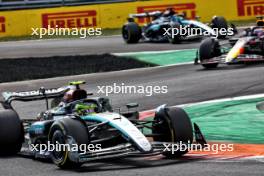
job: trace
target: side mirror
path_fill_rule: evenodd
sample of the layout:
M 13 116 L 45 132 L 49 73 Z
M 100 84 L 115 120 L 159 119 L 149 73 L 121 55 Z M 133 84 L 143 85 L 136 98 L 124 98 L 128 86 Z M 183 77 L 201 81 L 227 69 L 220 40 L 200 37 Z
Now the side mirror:
M 264 112 L 264 102 L 259 102 L 261 103 L 257 103 L 256 107 L 259 111 Z
M 140 107 L 139 106 L 139 104 L 137 103 L 130 103 L 125 106 L 129 109 Z

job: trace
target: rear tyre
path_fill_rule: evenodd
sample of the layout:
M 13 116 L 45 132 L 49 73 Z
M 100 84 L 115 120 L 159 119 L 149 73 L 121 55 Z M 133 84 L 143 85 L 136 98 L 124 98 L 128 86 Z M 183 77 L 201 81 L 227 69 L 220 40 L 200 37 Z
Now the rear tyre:
M 228 26 L 228 24 L 225 18 L 221 16 L 217 16 L 213 17 L 213 18 L 211 22 L 212 26 L 212 28 L 214 28 L 218 29 L 218 31 L 225 29 L 226 30 L 226 34 L 224 35 L 220 35 L 222 34 L 218 33 L 218 37 L 219 39 L 223 39 L 226 38 L 227 34 Z
M 89 141 L 89 137 L 88 132 L 84 124 L 81 122 L 77 120 L 69 118 L 66 118 L 54 123 L 50 129 L 49 136 L 50 143 L 56 145 L 57 143 L 62 144 L 68 144 L 67 140 L 67 136 L 71 136 L 74 139 L 78 146 L 82 144 L 88 145 Z M 51 152 L 52 161 L 59 167 L 63 169 L 71 169 L 80 167 L 83 163 L 77 163 L 73 161 L 70 160 L 69 155 L 70 151 L 66 150 L 64 151 L 57 151 L 55 150 Z
M 263 58 L 264 56 L 264 40 L 262 40 L 262 45 L 261 50 Z
M 183 109 L 175 107 L 169 107 L 155 114 L 154 120 L 155 122 L 153 125 L 153 133 L 156 134 L 163 134 L 160 136 L 155 136 L 153 141 L 178 143 L 191 144 L 193 140 L 193 130 L 191 122 L 189 117 Z M 187 153 L 188 152 L 188 148 L 186 148 L 186 149 L 174 151 L 174 153 L 171 151 L 167 151 L 163 153 L 164 156 L 169 157 L 179 157 Z
M 24 141 L 24 130 L 23 125 L 19 118 L 18 114 L 13 110 L 3 110 L 1 111 L 0 112 L 0 156 L 8 156 L 17 154 L 21 149 L 23 141 Z
M 129 44 L 134 43 L 138 43 L 139 41 L 142 37 L 142 31 L 140 27 L 137 23 L 133 22 L 130 22 L 126 24 L 122 27 L 122 35 L 125 42 Z
M 204 40 L 203 40 L 200 46 L 199 51 L 199 58 L 201 63 L 204 68 L 209 69 L 216 68 L 218 65 L 218 63 L 206 63 L 206 60 L 210 59 L 214 57 L 220 56 L 221 55 L 221 51 L 219 43 L 212 38 L 208 38 Z

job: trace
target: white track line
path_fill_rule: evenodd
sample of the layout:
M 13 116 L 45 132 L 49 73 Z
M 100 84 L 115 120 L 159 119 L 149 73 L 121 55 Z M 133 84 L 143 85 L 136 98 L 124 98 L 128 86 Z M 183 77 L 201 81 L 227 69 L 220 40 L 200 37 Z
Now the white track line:
M 251 95 L 235 97 L 219 99 L 217 99 L 205 101 L 193 103 L 184 104 L 172 106 L 173 107 L 187 107 L 196 105 L 200 105 L 207 104 L 216 103 L 232 101 L 247 100 L 259 98 L 264 98 L 264 94 L 254 94 L 256 95 Z M 150 110 L 143 111 L 140 113 L 152 112 L 150 111 L 154 111 L 157 109 L 154 109 Z
M 183 49 L 179 50 L 172 50 L 156 51 L 146 51 L 134 52 L 118 53 L 110 53 L 117 56 L 125 56 L 129 55 L 144 54 L 158 54 L 171 53 L 175 52 L 188 51 L 193 51 L 191 50 L 195 51 L 197 49 Z
M 185 106 L 200 105 L 214 103 L 226 102 L 231 101 L 247 100 L 259 98 L 264 98 L 264 94 L 256 94 L 254 95 L 250 95 L 244 96 L 234 97 L 228 98 L 218 99 L 206 101 L 194 103 L 185 104 L 181 105 L 178 105 L 178 107 L 181 106 Z

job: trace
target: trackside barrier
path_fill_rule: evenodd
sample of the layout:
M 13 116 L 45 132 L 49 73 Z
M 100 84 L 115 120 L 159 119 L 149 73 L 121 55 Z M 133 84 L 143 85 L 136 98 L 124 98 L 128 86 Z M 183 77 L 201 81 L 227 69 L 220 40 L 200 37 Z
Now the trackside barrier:
M 225 16 L 229 20 L 244 20 L 253 19 L 259 15 L 264 15 L 264 0 L 214 0 L 216 1 L 208 0 L 155 0 L 151 1 L 141 1 L 106 4 L 101 4 L 77 6 L 67 6 L 52 8 L 35 9 L 25 10 L 1 11 L 0 14 L 0 37 L 15 36 L 23 36 L 32 34 L 32 28 L 45 28 L 49 25 L 54 26 L 73 28 L 78 27 L 91 27 L 112 28 L 120 28 L 125 23 L 129 13 L 136 13 L 159 10 L 164 10 L 170 6 L 179 12 L 185 12 L 189 18 L 193 18 L 196 16 L 200 16 L 202 21 L 209 21 L 215 15 Z M 137 22 L 143 24 L 146 19 L 141 19 Z

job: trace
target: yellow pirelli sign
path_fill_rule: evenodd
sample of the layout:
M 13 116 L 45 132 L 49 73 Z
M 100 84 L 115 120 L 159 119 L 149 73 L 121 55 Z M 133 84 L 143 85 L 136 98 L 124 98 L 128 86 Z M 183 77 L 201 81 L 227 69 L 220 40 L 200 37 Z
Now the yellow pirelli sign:
M 216 1 L 208 0 L 155 0 L 151 1 L 142 1 L 107 4 L 89 5 L 65 7 L 22 10 L 4 11 L 0 13 L 0 37 L 13 36 L 24 36 L 32 34 L 32 28 L 47 28 L 48 26 L 52 27 L 75 28 L 81 28 L 83 27 L 88 28 L 92 27 L 111 28 L 121 28 L 130 13 L 138 13 L 154 11 L 158 10 L 162 11 L 169 7 L 174 9 L 179 13 L 183 12 L 186 13 L 188 18 L 193 18 L 196 16 L 200 16 L 202 21 L 209 21 L 215 15 L 224 16 L 229 20 L 242 20 L 253 19 L 259 15 L 264 15 L 264 0 L 214 0 Z M 146 23 L 148 19 L 143 18 L 138 20 L 138 23 L 142 24 Z

